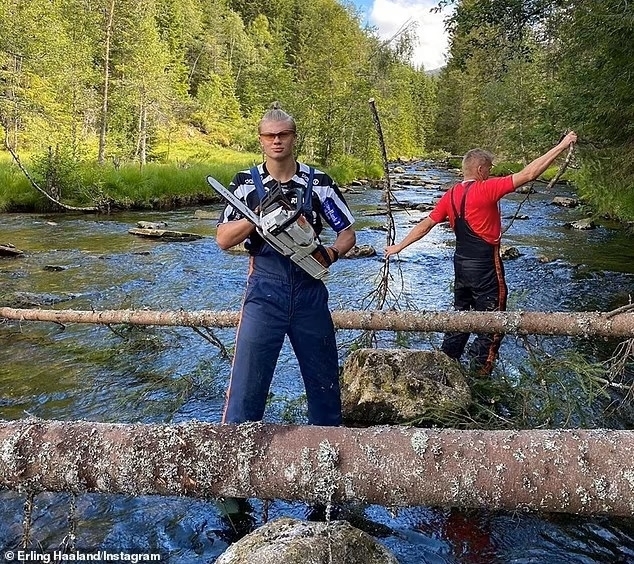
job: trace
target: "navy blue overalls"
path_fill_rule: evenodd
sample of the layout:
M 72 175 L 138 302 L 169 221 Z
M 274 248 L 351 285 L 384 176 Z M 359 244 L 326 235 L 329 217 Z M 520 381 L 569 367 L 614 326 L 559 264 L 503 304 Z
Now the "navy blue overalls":
M 264 242 L 251 258 L 250 269 L 237 333 L 234 357 L 223 419 L 227 424 L 262 420 L 276 364 L 286 335 L 289 339 L 298 360 L 306 392 L 308 408 L 308 423 L 316 425 L 335 426 L 342 422 L 338 359 L 334 327 L 328 305 L 328 292 L 324 282 L 313 278 L 289 259 Z M 302 202 L 304 213 L 310 219 L 312 215 L 312 186 L 313 170 L 311 167 L 308 185 L 304 190 Z M 255 167 L 251 172 L 260 201 L 265 197 L 265 191 L 259 171 Z
M 481 311 L 504 311 L 506 307 L 507 287 L 505 282 L 503 265 L 499 253 L 499 245 L 490 244 L 478 236 L 469 225 L 465 218 L 465 204 L 467 195 L 474 182 L 465 186 L 459 213 L 456 207 L 452 188 L 451 201 L 455 217 L 454 228 L 456 239 L 456 248 L 454 256 L 454 308 L 460 311 L 472 310 Z M 474 368 L 484 373 L 490 373 L 501 343 L 501 335 L 479 334 L 470 346 L 468 353 Z M 469 333 L 446 333 L 441 349 L 449 356 L 456 359 L 461 357 L 469 337 Z

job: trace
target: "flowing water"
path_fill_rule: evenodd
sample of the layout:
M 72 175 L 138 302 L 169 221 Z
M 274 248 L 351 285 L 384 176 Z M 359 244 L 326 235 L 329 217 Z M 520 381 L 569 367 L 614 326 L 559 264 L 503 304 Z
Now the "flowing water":
M 0 259 L 1 305 L 71 309 L 238 310 L 247 270 L 247 256 L 221 252 L 214 241 L 215 221 L 194 219 L 194 209 L 168 212 L 128 213 L 104 217 L 69 215 L 0 215 L 0 244 L 11 243 L 27 253 L 22 258 Z M 70 324 L 1 322 L 0 327 L 0 419 L 19 419 L 30 415 L 45 419 L 111 422 L 180 422 L 192 419 L 219 423 L 230 365 L 214 345 L 189 328 L 131 328 Z M 401 564 L 436 563 L 634 563 L 634 522 L 630 519 L 459 510 L 419 507 L 395 509 L 365 505 L 354 510 L 359 522 L 395 553 Z M 568 311 L 607 311 L 629 303 L 634 287 L 634 246 L 623 231 L 604 222 L 592 231 L 567 230 L 564 223 L 583 217 L 583 210 L 552 207 L 552 195 L 567 194 L 564 186 L 546 195 L 543 186 L 518 211 L 526 219 L 514 219 L 502 242 L 517 248 L 522 256 L 506 264 L 510 309 Z M 213 503 L 197 499 L 86 494 L 76 498 L 77 548 L 160 553 L 172 563 L 212 562 L 227 546 L 231 535 Z M 405 250 L 393 264 L 393 286 L 400 306 L 439 311 L 451 308 L 452 234 L 446 226 L 437 226 L 426 238 Z M 381 268 L 385 217 L 374 213 L 381 204 L 380 191 L 359 188 L 346 195 L 357 216 L 358 243 L 373 245 L 380 256 L 338 261 L 328 282 L 332 308 L 366 308 Z M 265 421 L 304 423 L 303 388 L 291 347 L 285 345 L 276 371 Z M 69 495 L 40 493 L 35 499 L 30 538 L 44 550 L 54 550 L 69 532 Z M 400 203 L 429 203 L 441 195 L 440 186 L 456 178 L 454 172 L 420 162 L 405 171 L 430 182 L 424 187 L 405 186 L 395 193 Z M 21 539 L 24 497 L 11 491 L 0 493 L 0 547 L 16 547 Z M 189 242 L 163 242 L 140 238 L 127 233 L 139 220 L 167 222 L 169 229 L 199 233 L 205 238 Z M 504 339 L 499 366 L 511 372 L 522 362 L 523 349 L 515 338 Z M 275 500 L 266 509 L 269 520 L 279 516 L 306 518 L 306 505 Z M 399 240 L 424 213 L 419 211 L 396 211 Z M 608 355 L 610 344 L 578 340 L 572 345 L 592 355 Z M 514 194 L 501 202 L 506 226 L 525 196 Z M 426 347 L 439 343 L 440 335 L 409 335 L 407 345 Z M 354 332 L 338 332 L 342 361 Z M 214 336 L 230 347 L 235 330 L 214 330 Z M 252 500 L 260 523 L 264 517 L 263 502 Z M 384 346 L 395 346 L 394 335 L 381 335 Z M 629 416 L 609 425 L 628 429 Z

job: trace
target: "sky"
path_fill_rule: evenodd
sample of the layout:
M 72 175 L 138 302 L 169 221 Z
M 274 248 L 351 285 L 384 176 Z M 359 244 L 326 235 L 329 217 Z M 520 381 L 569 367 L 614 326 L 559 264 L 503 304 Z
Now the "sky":
M 367 24 L 377 29 L 379 36 L 383 39 L 388 39 L 392 37 L 409 21 L 417 22 L 416 32 L 418 36 L 418 43 L 415 47 L 412 63 L 418 67 L 423 66 L 425 70 L 431 70 L 445 65 L 447 49 L 447 38 L 444 28 L 443 21 L 449 13 L 447 9 L 439 13 L 432 13 L 431 9 L 438 4 L 438 0 L 348 0 L 360 10 L 365 17 Z

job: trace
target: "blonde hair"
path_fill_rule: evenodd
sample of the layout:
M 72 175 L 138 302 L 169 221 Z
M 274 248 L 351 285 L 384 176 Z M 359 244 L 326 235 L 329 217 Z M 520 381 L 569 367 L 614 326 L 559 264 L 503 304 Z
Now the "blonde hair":
M 462 170 L 475 170 L 479 166 L 488 165 L 492 165 L 494 156 L 488 151 L 479 148 L 475 148 L 468 151 L 464 156 L 462 162 Z
M 294 118 L 289 114 L 283 110 L 282 110 L 280 105 L 277 101 L 272 103 L 269 109 L 265 112 L 260 121 L 258 125 L 258 132 L 261 132 L 262 123 L 268 121 L 283 122 L 288 122 L 292 125 L 291 129 L 296 132 L 296 124 Z

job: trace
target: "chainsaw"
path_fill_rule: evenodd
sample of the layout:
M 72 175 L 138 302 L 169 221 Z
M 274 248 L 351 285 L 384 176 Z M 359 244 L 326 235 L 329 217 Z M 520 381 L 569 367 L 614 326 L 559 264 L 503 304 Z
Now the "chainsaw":
M 260 206 L 259 215 L 251 209 L 213 177 L 207 175 L 207 182 L 217 193 L 236 209 L 248 220 L 256 226 L 256 230 L 265 241 L 281 254 L 288 257 L 311 276 L 317 279 L 322 279 L 328 275 L 329 270 L 316 260 L 312 255 L 319 247 L 312 227 L 302 214 L 301 201 L 302 188 L 298 188 L 296 209 L 291 209 L 290 202 L 284 197 L 279 194 L 262 202 Z

